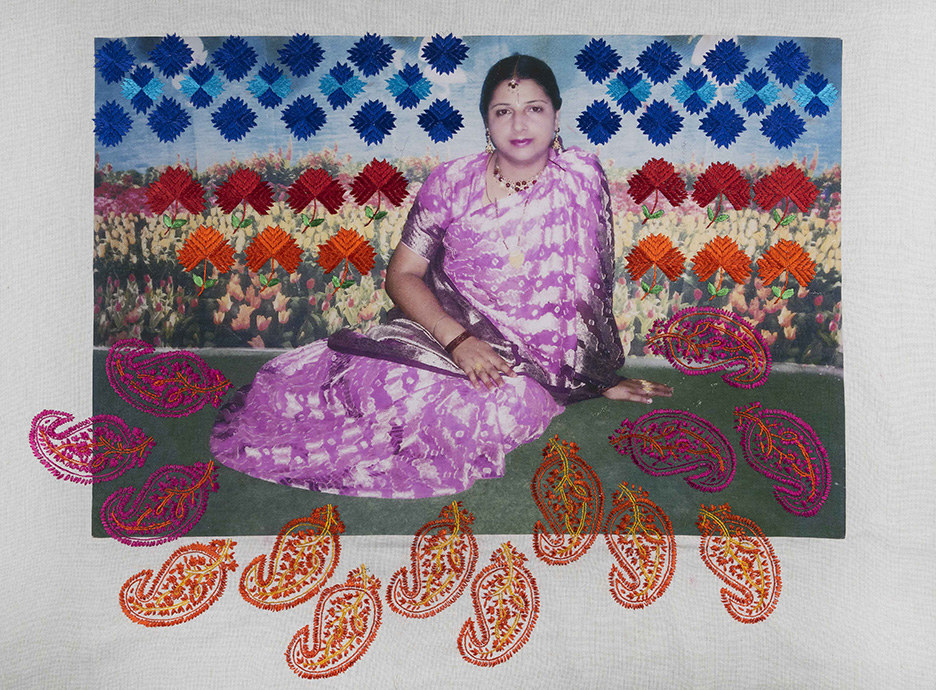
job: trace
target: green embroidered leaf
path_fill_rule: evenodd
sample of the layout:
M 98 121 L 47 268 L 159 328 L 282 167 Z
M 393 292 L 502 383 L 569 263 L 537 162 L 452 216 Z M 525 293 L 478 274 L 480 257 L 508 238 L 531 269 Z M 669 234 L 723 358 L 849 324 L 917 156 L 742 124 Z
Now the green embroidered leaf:
M 324 218 L 319 218 L 315 219 L 312 219 L 308 224 L 309 227 L 316 227 L 321 224 L 324 223 Z
M 728 220 L 728 216 L 729 217 L 727 213 L 721 213 L 715 220 L 716 223 L 721 222 Z
M 781 293 L 781 288 L 778 286 L 772 286 L 771 290 L 775 296 L 779 298 Z
M 389 214 L 386 210 L 383 210 L 378 212 L 373 216 L 375 220 L 379 220 L 383 218 Z
M 173 229 L 178 229 L 184 226 L 187 222 L 187 220 L 183 218 L 179 218 L 172 222 L 171 227 Z
M 261 274 L 259 277 L 259 281 L 261 285 L 266 286 L 268 285 L 268 280 L 269 280 L 267 276 Z
M 709 294 L 713 296 L 716 295 L 716 289 L 713 283 L 709 283 L 708 282 L 707 287 Z
M 374 216 L 374 210 L 371 206 L 366 206 L 365 209 L 365 216 L 368 218 L 373 218 Z
M 662 209 L 659 209 L 651 214 L 648 218 L 651 219 L 655 219 L 661 217 L 664 213 Z
M 723 287 L 717 291 L 716 296 L 723 296 L 727 294 L 728 294 L 729 290 L 727 287 Z
M 162 221 L 165 227 L 169 228 L 172 227 L 172 220 L 168 214 L 164 214 L 162 217 Z
M 781 296 L 782 299 L 788 299 L 794 294 L 794 290 L 793 288 L 789 288 L 783 292 Z
M 213 278 L 209 279 L 205 281 L 205 286 L 211 288 L 209 287 L 213 287 L 217 282 L 217 279 Z
M 354 282 L 352 279 L 348 279 L 341 283 L 340 288 L 346 288 L 354 284 Z
M 193 280 L 197 286 L 201 287 L 204 284 L 202 279 L 200 275 L 194 274 L 193 276 Z
M 280 282 L 279 279 L 275 278 L 266 283 L 267 287 L 271 287 L 276 285 Z
M 791 224 L 795 217 L 794 214 L 789 214 L 791 215 L 786 216 L 780 223 L 781 226 L 785 226 Z
M 651 217 L 650 216 L 650 212 L 648 208 L 644 203 L 641 207 L 643 215 L 647 218 Z
M 308 226 L 309 226 L 311 222 L 311 219 L 307 214 L 303 213 L 301 215 L 301 220 L 303 225 Z
M 779 209 L 775 208 L 773 210 L 771 215 L 775 222 L 780 223 L 781 221 L 781 215 Z
M 640 285 L 644 292 L 649 292 L 649 284 L 644 281 L 641 281 Z
M 662 285 L 656 285 L 650 290 L 651 294 L 655 294 L 654 295 L 658 294 L 662 291 L 663 287 Z
M 706 209 L 707 215 L 710 221 L 713 220 L 715 216 L 714 211 L 711 207 L 707 207 Z
M 339 286 L 340 282 L 338 276 L 333 276 L 332 278 L 332 282 L 333 286 L 337 288 Z
M 254 219 L 250 218 L 245 218 L 245 219 L 241 221 L 237 227 L 247 227 L 251 225 Z

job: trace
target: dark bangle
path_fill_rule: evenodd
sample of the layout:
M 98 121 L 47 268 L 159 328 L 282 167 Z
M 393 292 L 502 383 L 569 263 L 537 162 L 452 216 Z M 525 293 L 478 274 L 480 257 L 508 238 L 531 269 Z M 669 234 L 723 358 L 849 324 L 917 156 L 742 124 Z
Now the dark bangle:
M 466 330 L 460 334 L 453 339 L 446 345 L 444 349 L 451 355 L 457 347 L 461 344 L 466 340 L 471 337 L 470 333 Z

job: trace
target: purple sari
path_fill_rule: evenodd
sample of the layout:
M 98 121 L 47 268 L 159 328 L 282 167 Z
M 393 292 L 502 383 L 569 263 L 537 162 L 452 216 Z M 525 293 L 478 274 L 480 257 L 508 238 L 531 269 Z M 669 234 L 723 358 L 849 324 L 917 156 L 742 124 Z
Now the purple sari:
M 505 453 L 541 435 L 564 404 L 594 396 L 618 382 L 624 356 L 612 314 L 613 241 L 607 184 L 596 157 L 574 149 L 553 155 L 533 187 L 488 205 L 483 192 L 487 155 L 468 156 L 436 167 L 419 191 L 400 241 L 430 262 L 425 280 L 445 310 L 477 337 L 487 341 L 521 376 L 507 377 L 498 389 L 477 391 L 425 328 L 399 316 L 363 335 L 347 330 L 275 358 L 261 369 L 252 385 L 240 391 L 220 412 L 211 437 L 211 450 L 220 463 L 262 479 L 324 492 L 363 496 L 413 498 L 454 493 L 467 489 L 477 479 L 503 476 Z

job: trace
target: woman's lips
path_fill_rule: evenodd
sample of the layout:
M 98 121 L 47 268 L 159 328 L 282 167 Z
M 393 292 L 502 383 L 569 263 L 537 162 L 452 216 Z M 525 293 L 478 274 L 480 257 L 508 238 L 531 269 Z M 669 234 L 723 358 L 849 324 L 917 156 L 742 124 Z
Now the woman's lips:
M 510 140 L 511 145 L 517 147 L 523 147 L 531 143 L 533 140 L 529 138 L 525 139 L 518 139 Z

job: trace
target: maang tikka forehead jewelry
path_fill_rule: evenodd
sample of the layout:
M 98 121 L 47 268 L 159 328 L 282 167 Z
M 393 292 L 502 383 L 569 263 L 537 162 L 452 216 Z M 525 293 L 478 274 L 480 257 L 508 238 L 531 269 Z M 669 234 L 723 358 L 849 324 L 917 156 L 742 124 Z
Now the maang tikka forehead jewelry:
M 518 81 L 514 78 L 512 78 L 508 83 L 508 87 L 512 90 L 516 90 L 519 86 L 519 85 Z

